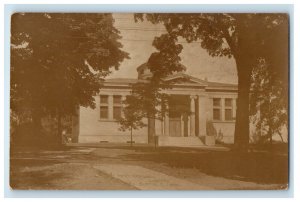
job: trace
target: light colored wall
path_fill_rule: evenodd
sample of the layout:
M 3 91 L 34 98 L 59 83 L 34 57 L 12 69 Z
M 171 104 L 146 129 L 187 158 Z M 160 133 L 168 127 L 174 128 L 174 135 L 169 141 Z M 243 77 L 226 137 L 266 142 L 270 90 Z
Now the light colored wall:
M 207 120 L 212 120 L 214 126 L 218 134 L 220 131 L 224 137 L 219 141 L 229 144 L 235 143 L 234 142 L 235 122 L 236 121 L 225 121 L 225 111 L 224 104 L 225 106 L 224 99 L 226 98 L 237 99 L 237 93 L 225 92 L 210 92 L 209 94 L 208 92 L 207 111 Z M 221 114 L 222 120 L 220 121 L 214 121 L 213 118 L 213 98 L 219 98 L 223 99 L 221 102 L 222 107 Z M 236 106 L 233 106 L 233 112 L 235 118 L 235 114 Z M 235 104 L 235 102 L 232 103 Z
M 164 134 L 161 133 L 163 132 L 163 128 L 162 128 L 164 123 L 160 120 L 157 120 L 156 118 L 155 123 L 155 134 L 160 136 Z
M 80 107 L 79 111 L 79 142 L 81 143 L 106 141 L 111 142 L 126 142 L 130 140 L 130 131 L 123 132 L 119 130 L 119 125 L 116 121 L 110 120 L 100 120 L 100 95 L 96 95 L 95 98 L 96 108 L 92 109 L 83 107 Z M 205 93 L 202 89 L 191 91 L 199 95 L 205 95 L 205 102 L 204 100 L 205 108 L 205 112 L 206 120 L 212 120 L 213 106 L 212 100 L 214 97 L 219 98 L 232 98 L 236 99 L 237 96 L 236 93 Z M 223 137 L 222 141 L 226 143 L 233 143 L 234 131 L 235 122 L 231 121 L 217 121 L 213 122 L 213 123 L 218 133 L 221 129 L 222 134 L 223 132 Z M 141 129 L 133 131 L 133 141 L 140 143 L 148 143 L 148 135 L 147 126 Z M 129 95 L 131 91 L 124 89 L 101 89 L 100 94 L 106 95 Z M 162 132 L 161 123 L 159 120 L 156 120 L 156 134 L 160 136 Z M 176 89 L 172 91 L 182 95 L 184 93 L 188 94 L 189 92 L 185 91 Z M 143 121 L 147 124 L 147 118 Z M 167 93 L 172 93 L 171 91 Z
M 230 144 L 234 143 L 234 138 L 235 126 L 235 122 L 213 122 L 213 124 L 215 128 L 215 130 L 216 128 L 218 135 L 221 131 L 223 138 L 219 140 L 224 143 Z
M 95 96 L 96 108 L 94 109 L 84 107 L 80 107 L 79 130 L 79 138 L 78 142 L 81 143 L 98 142 L 102 141 L 115 142 L 125 142 L 130 141 L 130 131 L 123 132 L 119 130 L 120 125 L 116 121 L 108 120 L 100 120 L 100 95 Z M 140 143 L 147 143 L 148 139 L 147 134 L 147 127 L 141 128 L 143 129 L 133 131 L 133 141 Z M 109 93 L 104 91 L 102 94 Z M 116 93 L 118 96 L 117 92 Z M 145 121 L 146 124 L 146 120 Z

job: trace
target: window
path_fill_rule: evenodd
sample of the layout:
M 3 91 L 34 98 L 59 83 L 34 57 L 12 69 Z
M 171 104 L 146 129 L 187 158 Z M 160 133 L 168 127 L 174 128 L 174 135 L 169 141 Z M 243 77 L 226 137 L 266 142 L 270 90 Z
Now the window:
M 120 95 L 114 95 L 113 98 L 113 119 L 117 120 L 117 119 L 121 118 L 122 106 L 122 96 Z
M 121 118 L 122 112 L 122 96 L 120 95 L 111 95 L 113 96 L 107 95 L 100 95 L 100 119 L 102 120 L 106 120 L 104 119 L 111 121 Z
M 221 110 L 219 109 L 213 109 L 213 119 L 216 120 L 221 120 Z
M 219 98 L 213 98 L 213 120 L 221 120 L 221 99 Z
M 233 120 L 232 111 L 231 109 L 225 109 L 225 120 Z
M 233 120 L 233 108 L 232 99 L 228 98 L 226 98 L 225 101 L 225 120 Z
M 221 105 L 221 99 L 219 98 L 214 98 L 213 101 L 213 106 L 215 106 L 220 107 Z
M 100 95 L 100 119 L 108 119 L 108 95 Z
M 114 106 L 113 109 L 113 119 L 117 119 L 121 118 L 121 109 L 123 108 L 116 106 Z
M 219 98 L 213 98 L 213 120 L 220 121 L 231 121 L 235 119 L 234 116 L 234 109 L 235 109 L 233 105 L 236 102 L 232 102 L 235 101 L 231 98 L 227 98 L 223 99 Z
M 225 101 L 225 107 L 232 107 L 232 99 L 230 99 L 226 98 Z
M 100 98 L 100 103 L 103 104 L 108 104 L 108 95 L 101 95 Z
M 100 118 L 103 119 L 108 119 L 108 106 L 101 106 L 100 109 Z
M 113 101 L 114 105 L 117 104 L 121 104 L 121 96 L 119 95 L 114 95 L 113 97 Z

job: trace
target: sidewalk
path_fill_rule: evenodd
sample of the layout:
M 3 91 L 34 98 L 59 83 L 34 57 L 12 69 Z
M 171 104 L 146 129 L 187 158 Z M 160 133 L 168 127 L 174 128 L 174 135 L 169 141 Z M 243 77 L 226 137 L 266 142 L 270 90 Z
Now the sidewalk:
M 154 144 L 150 144 L 134 143 L 131 147 L 129 143 L 69 143 L 65 145 L 68 147 L 85 147 L 102 148 L 149 148 L 156 149 L 154 148 L 160 149 L 169 148 L 180 149 L 178 150 L 185 149 L 189 149 L 213 151 L 230 151 L 230 148 L 219 145 L 213 146 L 204 146 L 206 145 L 200 146 L 156 146 L 156 148 Z
M 99 170 L 102 172 L 133 186 L 141 190 L 212 190 L 213 188 L 206 186 L 197 184 L 192 182 L 167 175 L 163 173 L 148 169 L 141 166 L 134 165 L 114 164 L 103 164 L 94 166 L 94 168 Z

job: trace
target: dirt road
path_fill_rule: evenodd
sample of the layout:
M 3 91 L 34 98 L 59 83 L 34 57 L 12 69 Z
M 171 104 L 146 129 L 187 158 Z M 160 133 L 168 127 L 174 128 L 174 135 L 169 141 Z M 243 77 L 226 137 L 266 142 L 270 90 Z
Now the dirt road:
M 32 189 L 36 190 L 45 189 L 58 190 L 62 189 L 67 190 L 205 190 L 228 189 L 280 189 L 285 188 L 285 184 L 279 183 L 262 183 L 252 182 L 248 180 L 240 180 L 238 175 L 233 179 L 223 176 L 210 175 L 200 170 L 196 167 L 185 167 L 175 166 L 169 163 L 170 159 L 164 161 L 157 158 L 167 154 L 173 155 L 171 150 L 157 151 L 152 148 L 138 149 L 123 147 L 109 147 L 91 148 L 74 147 L 59 151 L 51 150 L 26 150 L 22 149 L 15 151 L 11 154 L 11 163 L 10 184 L 13 189 Z M 189 160 L 191 154 L 197 154 L 197 151 L 187 151 L 183 150 L 186 154 L 186 160 Z M 176 152 L 174 155 L 180 157 Z M 153 160 L 152 156 L 158 159 Z

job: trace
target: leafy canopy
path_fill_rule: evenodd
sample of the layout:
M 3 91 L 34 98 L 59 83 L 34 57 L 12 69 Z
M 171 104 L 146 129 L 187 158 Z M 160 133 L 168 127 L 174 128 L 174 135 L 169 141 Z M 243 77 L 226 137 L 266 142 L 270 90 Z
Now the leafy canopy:
M 147 20 L 155 24 L 160 23 L 165 26 L 167 33 L 155 38 L 153 44 L 158 50 L 151 55 L 149 60 L 151 68 L 157 77 L 163 77 L 176 71 L 180 71 L 179 65 L 180 59 L 179 55 L 183 47 L 178 42 L 178 38 L 183 38 L 188 42 L 199 41 L 201 47 L 207 51 L 210 56 L 215 57 L 233 57 L 236 63 L 238 78 L 238 91 L 237 114 L 235 132 L 235 144 L 242 149 L 246 148 L 249 141 L 249 96 L 251 80 L 251 76 L 253 68 L 258 65 L 261 59 L 265 59 L 268 63 L 269 71 L 275 76 L 283 82 L 283 85 L 287 86 L 288 52 L 288 16 L 285 14 L 273 14 L 253 13 L 249 14 L 227 13 L 164 13 L 158 13 L 154 14 L 135 14 L 135 20 L 139 21 Z
M 40 113 L 57 113 L 57 111 L 66 114 L 73 113 L 76 106 L 80 105 L 84 106 L 95 107 L 93 96 L 98 92 L 101 86 L 100 81 L 110 73 L 110 68 L 113 67 L 117 69 L 125 58 L 129 58 L 128 54 L 121 50 L 122 45 L 118 40 L 120 37 L 119 32 L 113 25 L 114 21 L 111 14 L 91 14 L 55 13 L 16 13 L 12 16 L 11 33 L 11 108 L 15 111 L 21 113 L 26 110 L 31 112 L 36 111 Z

